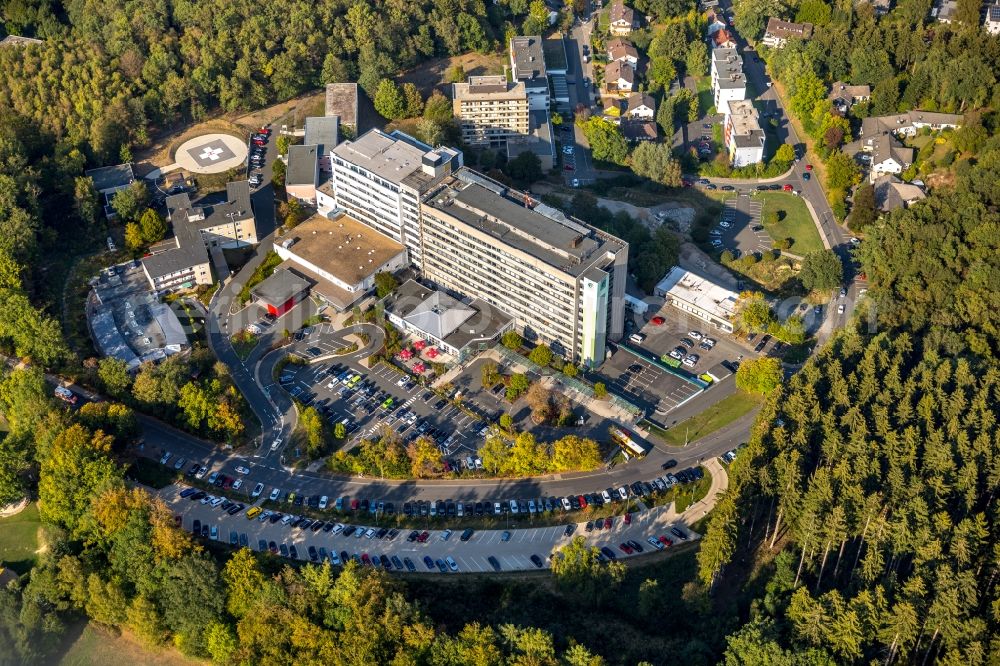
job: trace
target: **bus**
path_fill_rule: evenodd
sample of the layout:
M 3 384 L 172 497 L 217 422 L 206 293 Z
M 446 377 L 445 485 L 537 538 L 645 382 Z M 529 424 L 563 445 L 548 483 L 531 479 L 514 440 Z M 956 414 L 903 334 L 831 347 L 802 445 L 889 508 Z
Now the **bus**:
M 634 434 L 619 426 L 613 425 L 609 427 L 609 433 L 611 438 L 622 450 L 627 456 L 641 458 L 646 455 L 648 447 Z

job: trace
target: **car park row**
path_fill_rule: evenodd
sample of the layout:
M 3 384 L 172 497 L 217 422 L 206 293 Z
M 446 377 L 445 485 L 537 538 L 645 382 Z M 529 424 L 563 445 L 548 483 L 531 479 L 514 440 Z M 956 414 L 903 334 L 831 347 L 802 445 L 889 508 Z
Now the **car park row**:
M 280 514 L 256 506 L 246 510 L 245 519 L 250 522 L 221 523 L 227 516 L 234 518 L 246 507 L 241 503 L 213 496 L 189 486 L 169 498 L 176 512 L 175 521 L 200 538 L 225 542 L 227 530 L 229 544 L 235 547 L 247 547 L 296 560 L 325 561 L 338 566 L 351 558 L 362 565 L 415 573 L 423 563 L 425 570 L 445 572 L 494 570 L 544 568 L 550 556 L 529 551 L 554 547 L 574 536 L 578 524 L 520 530 L 516 540 L 511 531 L 466 529 L 457 537 L 452 530 L 412 530 L 404 537 L 398 528 L 348 525 Z M 600 560 L 610 560 L 643 552 L 646 547 L 660 551 L 678 541 L 686 541 L 696 536 L 679 526 L 647 521 L 644 525 L 630 512 L 619 521 L 609 517 L 585 524 L 587 539 L 608 542 L 601 549 Z M 186 512 L 196 516 L 187 525 L 183 523 Z M 647 536 L 637 532 L 655 532 Z

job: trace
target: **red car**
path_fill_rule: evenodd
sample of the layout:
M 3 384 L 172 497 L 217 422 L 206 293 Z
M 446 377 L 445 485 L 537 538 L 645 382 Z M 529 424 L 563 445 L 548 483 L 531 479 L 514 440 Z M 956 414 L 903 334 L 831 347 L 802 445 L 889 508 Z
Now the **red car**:
M 368 554 L 364 553 L 361 557 L 362 563 L 367 566 L 372 566 L 372 564 Z
M 626 525 L 630 525 L 631 523 L 631 513 L 627 511 L 624 515 L 624 521 Z
M 620 550 L 621 550 L 627 554 L 631 554 L 634 552 L 633 551 L 632 547 L 625 543 L 621 543 L 619 546 Z
M 613 521 L 611 517 L 607 517 L 604 521 L 604 529 L 611 529 L 612 525 L 613 525 Z
M 664 317 L 660 316 L 656 316 L 651 319 L 651 323 L 656 326 L 664 325 L 665 321 Z
M 227 490 L 231 488 L 233 484 L 233 479 L 227 476 L 225 476 L 223 481 L 222 488 Z
M 806 167 L 805 167 L 807 171 L 812 171 L 813 167 L 811 164 L 806 164 Z
M 350 508 L 353 512 L 354 511 L 358 510 L 359 504 L 359 500 L 357 499 L 352 499 L 350 504 Z
M 430 535 L 428 531 L 424 531 L 418 536 L 416 540 L 420 543 L 424 543 L 428 540 Z
M 262 127 L 257 131 L 261 134 L 264 134 L 270 136 L 272 132 L 272 130 L 268 127 Z
M 573 165 L 567 164 L 563 168 L 567 171 L 574 171 L 575 169 L 575 167 Z
M 661 535 L 658 539 L 665 547 L 669 547 L 672 545 L 672 541 L 665 536 Z
M 793 188 L 791 184 L 786 184 L 782 187 L 785 192 L 789 192 L 793 190 Z
M 586 499 L 583 495 L 579 495 L 577 499 L 580 505 L 581 510 L 582 509 L 587 507 L 587 503 Z
M 262 139 L 257 138 L 259 139 L 254 139 L 253 142 L 256 146 L 261 147 L 265 146 L 266 142 Z

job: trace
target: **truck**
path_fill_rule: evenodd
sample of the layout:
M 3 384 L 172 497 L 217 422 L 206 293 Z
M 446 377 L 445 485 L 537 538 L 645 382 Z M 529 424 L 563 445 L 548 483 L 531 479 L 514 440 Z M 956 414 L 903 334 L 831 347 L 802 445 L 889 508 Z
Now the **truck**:
M 68 388 L 61 386 L 57 386 L 54 391 L 55 396 L 72 405 L 76 404 L 78 399 L 76 395 Z

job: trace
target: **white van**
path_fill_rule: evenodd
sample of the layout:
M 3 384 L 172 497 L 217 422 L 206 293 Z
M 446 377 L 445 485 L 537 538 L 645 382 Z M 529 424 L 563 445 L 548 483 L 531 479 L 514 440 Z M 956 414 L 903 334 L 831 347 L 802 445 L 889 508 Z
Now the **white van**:
M 637 332 L 631 334 L 629 338 L 631 342 L 637 344 L 641 344 L 646 339 L 646 335 L 642 333 Z

